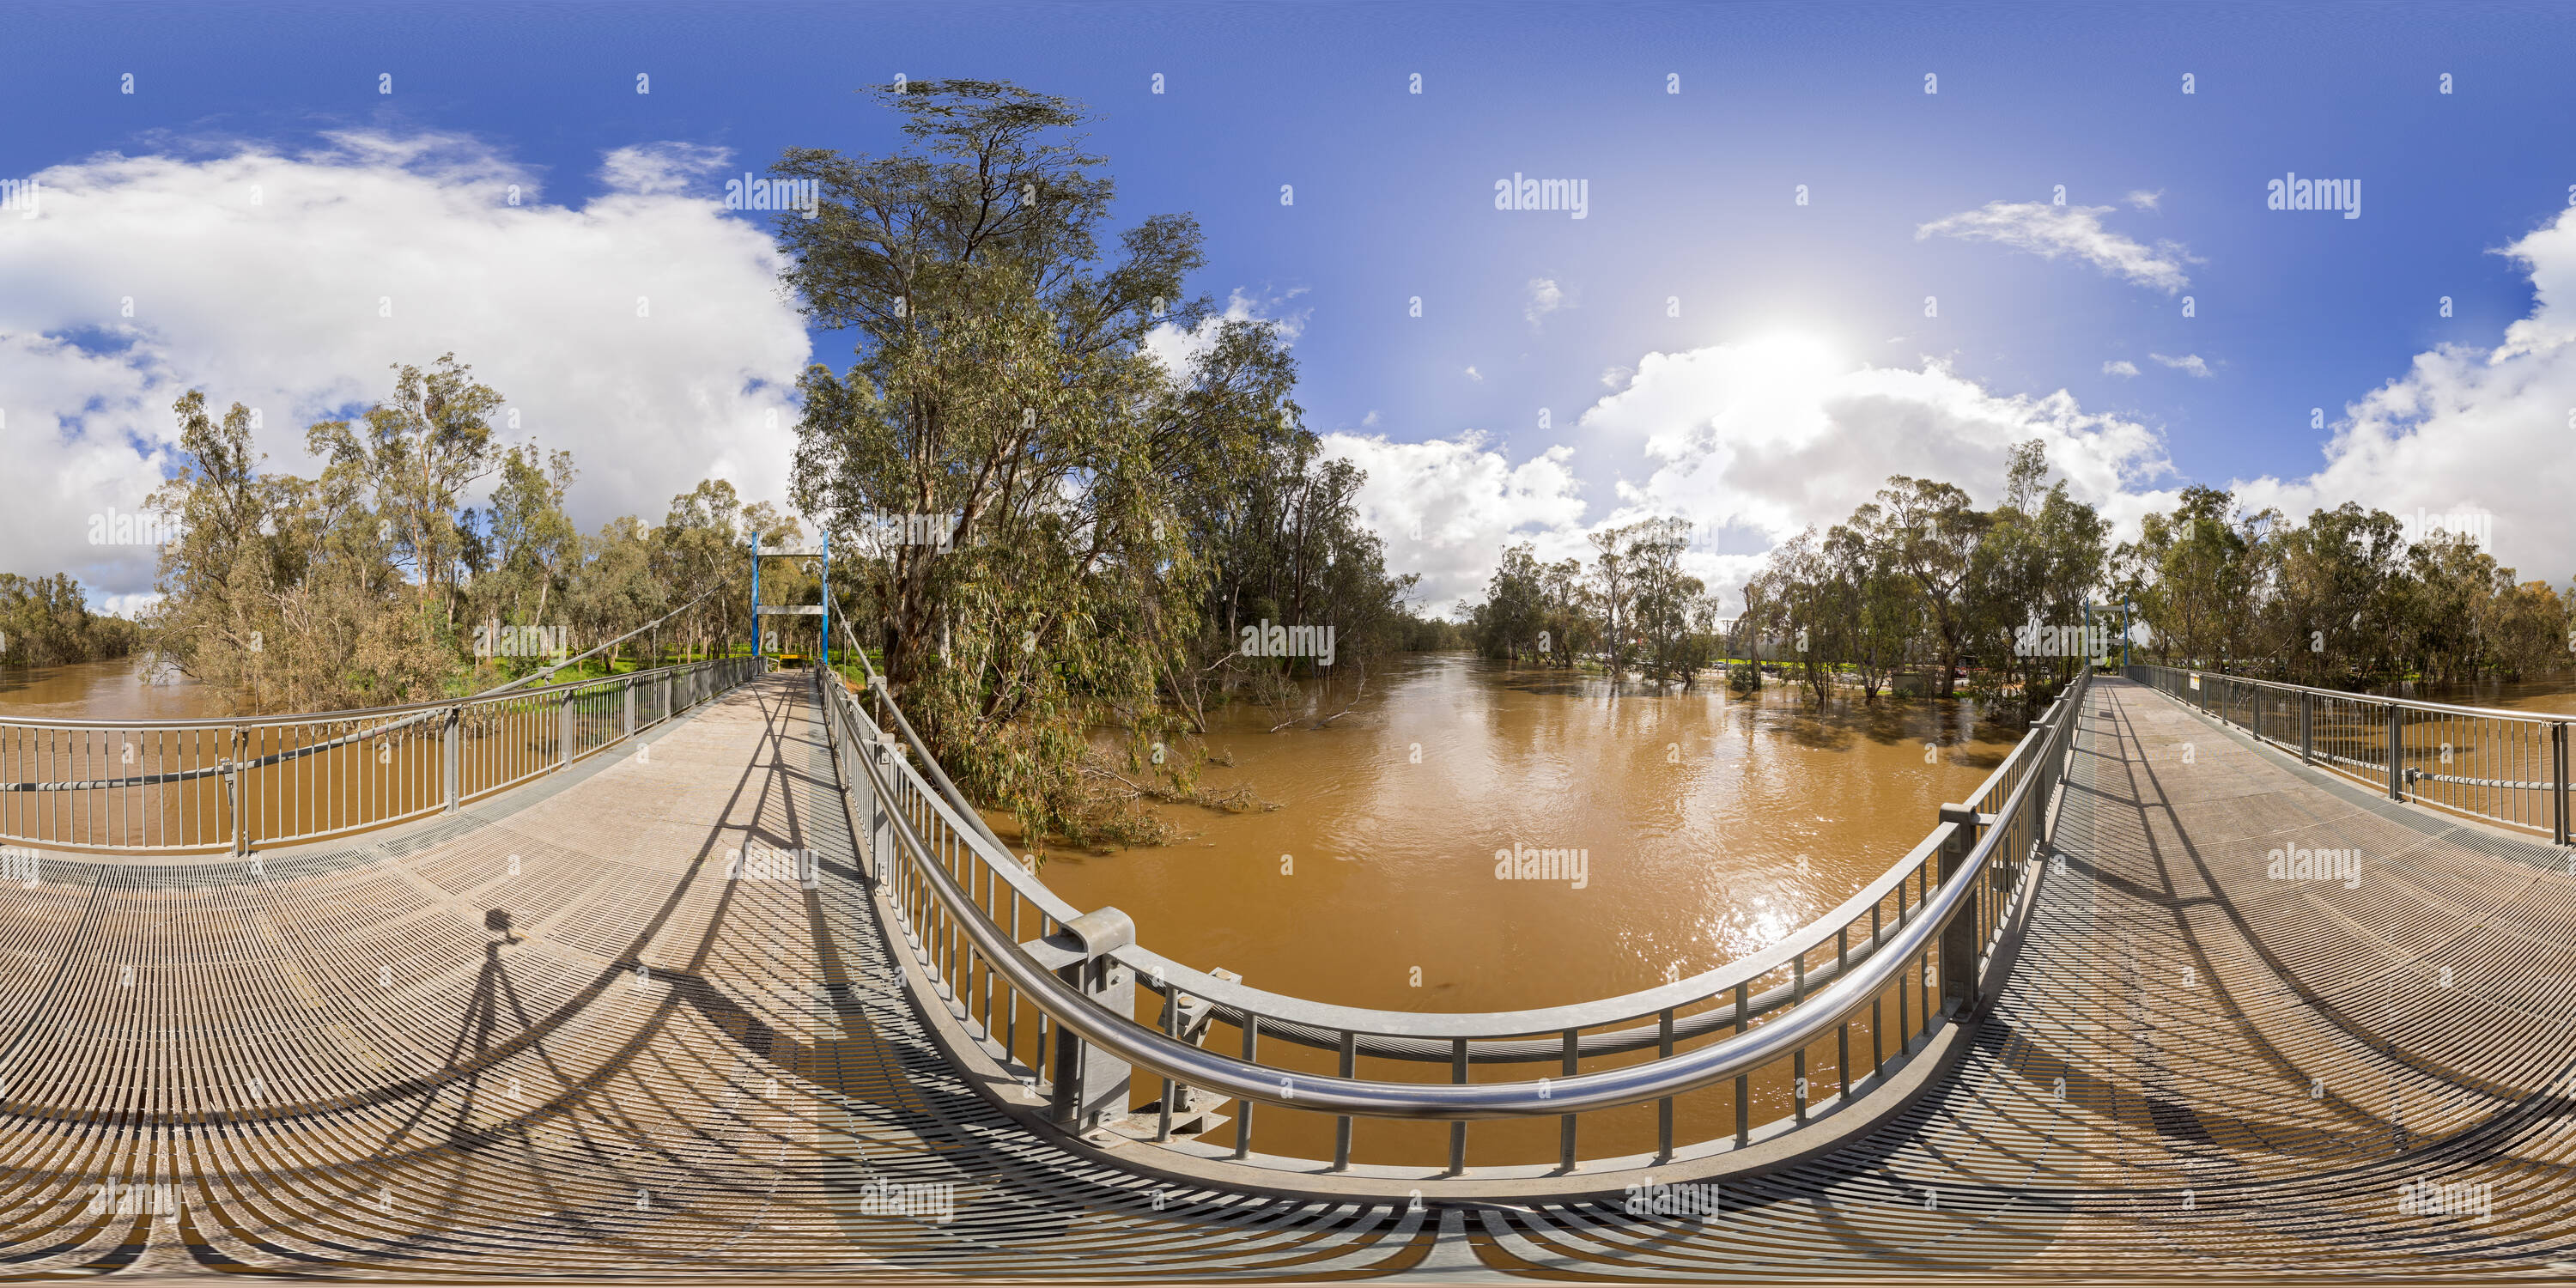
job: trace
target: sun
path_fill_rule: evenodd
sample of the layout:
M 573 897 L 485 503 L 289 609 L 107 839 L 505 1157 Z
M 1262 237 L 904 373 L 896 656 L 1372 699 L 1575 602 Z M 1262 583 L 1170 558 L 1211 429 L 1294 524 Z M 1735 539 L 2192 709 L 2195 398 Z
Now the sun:
M 1849 365 L 1841 350 L 1829 341 L 1811 332 L 1791 327 L 1769 329 L 1739 344 L 1739 348 L 1749 357 L 1765 365 L 1776 365 L 1780 370 L 1804 373 L 1838 371 Z

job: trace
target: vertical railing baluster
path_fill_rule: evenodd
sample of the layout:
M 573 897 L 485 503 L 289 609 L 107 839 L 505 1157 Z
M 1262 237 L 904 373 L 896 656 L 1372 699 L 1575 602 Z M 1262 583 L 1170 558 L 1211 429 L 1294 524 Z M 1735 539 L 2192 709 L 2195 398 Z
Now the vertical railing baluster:
M 1349 1115 L 1338 1115 L 1336 1121 L 1336 1138 L 1333 1170 L 1342 1171 L 1348 1169 L 1352 1147 L 1353 1121 Z M 1339 1054 L 1339 1075 L 1348 1080 L 1355 1075 L 1356 1047 L 1356 1031 L 1345 1029 L 1342 1033 Z
M 1837 1027 L 1837 1067 L 1840 1096 L 1847 1101 L 1851 1092 L 1849 1023 L 1847 1019 Z M 1848 922 L 1836 930 L 1837 970 L 1835 979 L 1838 984 L 1846 977 L 1849 966 L 1848 953 Z
M 1882 1009 L 1884 989 L 1872 991 L 1870 1034 L 1873 1071 L 1873 1078 L 1883 1074 L 1884 1057 L 1882 1035 L 1884 1030 Z M 1882 926 L 1881 904 L 1874 903 L 1871 908 L 1871 925 L 1870 938 L 1873 957 L 1881 950 Z
M 1749 1093 L 1749 1074 L 1737 1074 L 1734 1080 L 1735 1141 L 1739 1148 L 1749 1143 L 1750 1112 Z M 1733 987 L 1733 1008 L 1734 1032 L 1741 1034 L 1749 1029 L 1749 981 L 1739 981 Z
M 1468 1121 L 1463 1118 L 1451 1121 L 1448 1174 L 1455 1176 L 1463 1175 L 1465 1168 Z M 1463 1037 L 1452 1040 L 1451 1077 L 1453 1085 L 1465 1085 L 1469 1080 L 1469 1041 Z
M 1169 1142 L 1179 1086 L 1175 1080 L 1167 1076 L 1164 1080 L 1163 1094 L 1160 1098 L 1159 1122 L 1156 1138 L 1157 1142 Z M 1168 1036 L 1177 1037 L 1179 1033 L 1180 992 L 1177 986 L 1166 982 L 1164 989 L 1163 1032 Z
M 1802 1043 L 1793 1054 L 1792 1084 L 1794 1120 L 1801 1126 L 1807 1121 L 1807 1049 Z M 1794 1020 L 1796 1007 L 1804 1002 L 1806 982 L 1804 952 L 1803 948 L 1792 956 L 1792 1016 Z
M 2403 722 L 2402 709 L 2390 702 L 2386 705 L 2387 775 L 2387 794 L 2389 799 L 2399 801 L 2406 799 L 2403 789 Z
M 1897 1027 L 1900 1039 L 1899 1054 L 1909 1053 L 1911 1049 L 1911 1023 L 1909 1017 L 1908 1001 L 1912 972 L 1900 967 L 1897 984 Z M 1906 925 L 1907 917 L 1906 891 L 1904 881 L 1900 878 L 1895 887 L 1896 905 L 1896 924 L 1900 930 Z
M 1560 1168 L 1570 1174 L 1576 1167 L 1578 1116 L 1572 1113 L 1561 1116 Z M 1562 1075 L 1569 1079 L 1577 1077 L 1579 1066 L 1579 1031 L 1567 1028 L 1562 1035 Z
M 2570 796 L 2569 771 L 2569 725 L 2565 721 L 2552 725 L 2551 769 L 2554 841 L 2563 846 L 2576 842 L 2576 830 L 2572 830 L 2569 814 Z
M 1671 1161 L 1674 1147 L 1674 1097 L 1668 1095 L 1658 1099 L 1658 1147 L 1656 1159 L 1659 1163 Z M 1669 1060 L 1674 1055 L 1676 1010 L 1668 1006 L 1658 1013 L 1658 1060 Z M 1460 1048 L 1463 1054 L 1464 1042 L 1460 1039 Z
M 1257 1064 L 1260 1017 L 1246 1010 L 1238 1012 L 1241 1036 L 1241 1059 L 1248 1067 Z M 1252 1141 L 1253 1119 L 1256 1102 L 1249 1099 L 1240 1099 L 1237 1123 L 1234 1157 L 1238 1160 L 1248 1158 Z

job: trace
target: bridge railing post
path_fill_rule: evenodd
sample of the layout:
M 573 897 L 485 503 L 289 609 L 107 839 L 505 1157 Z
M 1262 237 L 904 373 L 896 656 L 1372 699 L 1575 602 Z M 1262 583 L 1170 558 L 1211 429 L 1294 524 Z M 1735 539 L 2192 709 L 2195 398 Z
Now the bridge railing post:
M 885 794 L 877 791 L 871 786 L 869 790 L 869 814 L 866 850 L 871 869 L 882 881 L 890 870 L 899 870 L 901 865 L 890 860 L 895 842 L 893 806 Z M 903 755 L 900 745 L 880 732 L 879 737 L 871 743 L 869 752 L 885 774 L 891 775 L 895 764 Z
M 228 754 L 223 776 L 232 814 L 233 834 L 233 853 L 246 856 L 250 851 L 250 827 L 247 814 L 242 765 L 247 734 L 237 725 L 230 730 L 228 740 Z
M 1944 997 L 1954 1003 L 1954 1014 L 1964 1019 L 1977 1005 L 1977 951 L 1980 940 L 1977 899 L 1964 899 L 1940 935 L 1940 987 Z M 1940 821 L 1954 826 L 1937 853 L 1937 879 L 1944 887 L 1957 877 L 1976 848 L 1981 817 L 1973 804 L 1943 804 L 1939 812 Z M 1927 1017 L 1932 1009 L 1927 998 Z
M 443 813 L 453 815 L 458 811 L 461 793 L 460 772 L 460 746 L 461 708 L 451 707 L 446 711 L 443 723 L 441 764 L 445 798 Z
M 2570 726 L 2562 722 L 2552 726 L 2553 794 L 2554 841 L 2561 846 L 2576 844 L 2576 825 L 2571 825 L 2569 814 L 2571 795 L 2569 779 L 2570 753 Z
M 623 719 L 622 738 L 631 738 L 635 730 L 635 678 L 629 677 L 624 684 L 622 692 L 623 702 Z
M 1116 961 L 1113 953 L 1136 942 L 1133 921 L 1117 908 L 1105 907 L 1065 922 L 1055 933 L 1021 947 L 1096 1005 L 1118 1016 L 1132 1018 L 1136 986 L 1135 973 Z M 1082 1039 L 1069 1025 L 1055 1026 L 1050 1116 L 1059 1127 L 1075 1133 L 1090 1132 L 1109 1120 L 1127 1115 L 1132 1067 Z
M 558 699 L 558 736 L 559 768 L 568 767 L 572 759 L 573 731 L 572 694 L 569 689 Z
M 2300 694 L 2300 753 L 2302 763 L 2313 763 L 2314 695 L 2303 690 Z
M 2401 801 L 2405 799 L 2404 784 L 2403 710 L 2393 702 L 2386 705 L 2386 725 L 2387 795 L 2390 800 Z

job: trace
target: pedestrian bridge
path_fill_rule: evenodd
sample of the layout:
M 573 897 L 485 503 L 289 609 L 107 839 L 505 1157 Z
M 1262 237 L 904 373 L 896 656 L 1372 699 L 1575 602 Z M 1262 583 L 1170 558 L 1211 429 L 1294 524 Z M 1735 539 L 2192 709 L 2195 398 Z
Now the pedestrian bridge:
M 1625 997 L 1509 1015 L 1405 1014 L 1322 1005 L 1152 952 L 1117 911 L 1066 906 L 968 811 L 882 694 L 727 662 L 476 704 L 233 726 L 14 725 L 0 731 L 0 1276 L 259 1274 L 353 1279 L 656 1278 L 730 1271 L 1156 1281 L 1209 1278 L 1847 1278 L 1857 1275 L 2562 1273 L 2576 1268 L 2576 879 L 2568 856 L 2565 719 L 2431 707 L 2142 667 L 2078 683 L 1987 782 L 1849 902 L 1757 956 Z

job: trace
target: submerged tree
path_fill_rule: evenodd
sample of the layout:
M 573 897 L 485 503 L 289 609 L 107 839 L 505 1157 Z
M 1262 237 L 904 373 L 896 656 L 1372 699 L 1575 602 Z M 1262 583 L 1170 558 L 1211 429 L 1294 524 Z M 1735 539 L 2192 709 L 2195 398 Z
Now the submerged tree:
M 882 623 L 887 670 L 925 736 L 962 782 L 1016 815 L 1031 834 L 1114 838 L 1153 835 L 1148 818 L 1119 808 L 1098 786 L 1106 768 L 1086 763 L 1094 727 L 1125 726 L 1139 756 L 1171 726 L 1155 695 L 1197 634 L 1205 564 L 1180 521 L 1184 493 L 1219 467 L 1234 420 L 1171 414 L 1171 384 L 1142 343 L 1157 324 L 1196 327 L 1206 305 L 1181 299 L 1185 275 L 1201 264 L 1198 227 L 1185 215 L 1156 216 L 1123 233 L 1114 256 L 1101 248 L 1113 185 L 1071 132 L 1086 119 L 1076 104 L 1002 83 L 943 80 L 885 96 L 903 115 L 906 152 L 857 159 L 824 149 L 791 149 L 776 171 L 820 185 L 818 217 L 781 219 L 778 235 L 792 262 L 785 276 L 815 321 L 857 334 L 857 360 L 845 373 L 807 370 L 794 485 L 799 507 L 851 535 L 878 533 L 875 557 L 859 565 Z

